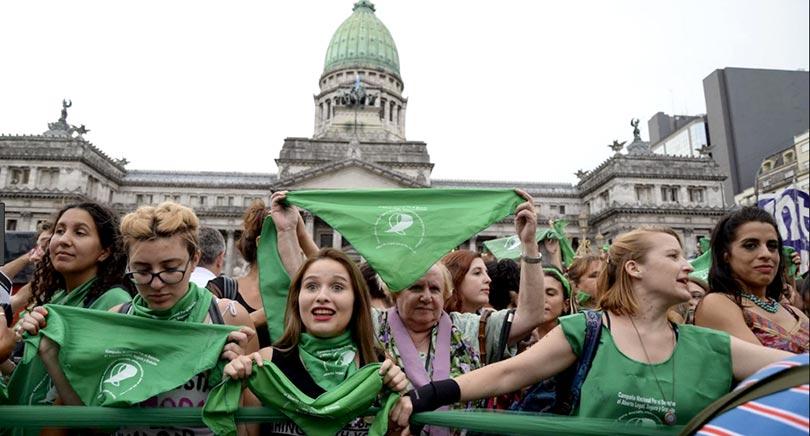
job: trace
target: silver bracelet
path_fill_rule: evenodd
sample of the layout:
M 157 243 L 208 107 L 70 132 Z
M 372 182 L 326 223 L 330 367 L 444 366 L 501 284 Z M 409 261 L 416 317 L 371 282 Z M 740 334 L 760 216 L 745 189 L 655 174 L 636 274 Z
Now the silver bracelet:
M 542 255 L 543 254 L 539 253 L 538 256 L 534 257 L 523 254 L 521 257 L 522 260 L 528 264 L 537 264 L 541 263 L 542 259 Z

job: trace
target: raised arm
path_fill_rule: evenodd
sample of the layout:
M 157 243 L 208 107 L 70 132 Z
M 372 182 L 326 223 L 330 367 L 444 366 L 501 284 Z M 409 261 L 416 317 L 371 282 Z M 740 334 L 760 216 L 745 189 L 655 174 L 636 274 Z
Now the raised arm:
M 516 232 L 521 241 L 523 257 L 521 264 L 519 289 L 517 306 L 508 341 L 512 343 L 524 337 L 543 321 L 544 294 L 543 289 L 543 274 L 542 265 L 539 261 L 539 251 L 535 238 L 537 226 L 537 218 L 532 197 L 523 190 L 515 190 L 527 201 L 519 205 L 515 214 L 515 222 Z M 538 259 L 537 263 L 532 263 L 530 259 Z
M 298 238 L 298 242 L 306 257 L 311 257 L 317 254 L 319 250 L 312 237 L 306 230 L 305 223 L 303 219 L 299 219 L 298 224 L 296 229 Z
M 278 242 L 278 251 L 284 267 L 289 277 L 293 277 L 303 263 L 301 247 L 299 244 L 297 229 L 298 223 L 301 219 L 296 206 L 282 204 L 286 198 L 287 191 L 276 191 L 271 196 L 271 204 L 270 208 L 272 217 L 276 227 Z

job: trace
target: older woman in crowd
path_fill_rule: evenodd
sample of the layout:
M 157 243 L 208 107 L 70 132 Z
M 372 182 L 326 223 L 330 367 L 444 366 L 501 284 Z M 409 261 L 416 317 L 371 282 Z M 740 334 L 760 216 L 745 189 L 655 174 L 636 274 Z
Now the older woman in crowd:
M 537 315 L 543 311 L 543 275 L 538 249 L 534 239 L 536 228 L 536 215 L 531 197 L 524 192 L 518 191 L 527 201 L 517 207 L 515 215 L 515 227 L 523 246 L 520 288 L 518 305 L 510 324 L 509 310 L 498 311 L 492 314 L 484 329 L 480 328 L 481 316 L 475 313 L 445 312 L 445 301 L 450 297 L 453 281 L 449 271 L 442 263 L 435 264 L 427 273 L 408 288 L 394 294 L 395 306 L 387 311 L 375 311 L 374 317 L 378 338 L 386 350 L 405 371 L 411 384 L 416 387 L 423 386 L 432 381 L 463 374 L 481 366 L 479 350 L 484 349 L 487 361 L 498 360 L 501 344 L 513 343 L 527 335 L 543 319 Z M 476 282 L 481 291 L 488 279 L 479 278 Z M 479 338 L 486 343 L 480 347 Z
M 754 345 L 717 331 L 687 325 L 675 326 L 667 320 L 667 309 L 690 299 L 686 278 L 692 269 L 684 257 L 681 242 L 671 229 L 642 228 L 617 237 L 608 253 L 607 267 L 601 274 L 599 304 L 603 310 L 601 338 L 581 390 L 580 402 L 572 410 L 579 416 L 648 423 L 683 424 L 718 397 L 728 392 L 734 380 L 741 380 L 763 366 L 789 356 L 786 352 Z M 576 362 L 585 342 L 586 330 L 586 315 L 582 313 L 561 318 L 560 324 L 533 347 L 513 358 L 487 366 L 456 378 L 432 382 L 403 397 L 392 413 L 392 419 L 400 426 L 407 426 L 410 413 L 434 409 L 442 405 L 488 397 L 511 391 L 558 374 Z
M 780 303 L 783 287 L 783 271 L 786 261 L 782 249 L 782 241 L 775 222 L 769 212 L 753 207 L 745 207 L 726 216 L 715 226 L 711 238 L 712 264 L 709 273 L 710 294 L 706 296 L 696 312 L 695 319 L 696 324 L 724 331 L 747 342 L 796 353 L 808 352 L 810 348 L 810 323 L 807 316 L 798 309 L 787 304 Z

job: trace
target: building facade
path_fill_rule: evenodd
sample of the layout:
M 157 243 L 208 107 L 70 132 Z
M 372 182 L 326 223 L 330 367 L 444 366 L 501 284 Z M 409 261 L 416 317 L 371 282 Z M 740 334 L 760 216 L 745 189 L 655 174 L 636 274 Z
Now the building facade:
M 705 236 L 724 211 L 721 185 L 725 177 L 717 163 L 708 157 L 668 156 L 652 153 L 649 144 L 636 136 L 625 154 L 618 152 L 592 171 L 581 173 L 578 185 L 532 181 L 499 182 L 472 180 L 438 180 L 431 177 L 433 166 L 425 142 L 407 139 L 405 125 L 408 99 L 403 95 L 404 83 L 400 75 L 398 51 L 390 33 L 376 15 L 374 5 L 365 0 L 356 2 L 352 13 L 335 32 L 328 47 L 318 93 L 314 95 L 314 126 L 312 138 L 286 137 L 276 162 L 278 173 L 190 172 L 127 170 L 126 161 L 113 159 L 82 137 L 84 126 L 77 128 L 67 123 L 67 106 L 63 104 L 62 117 L 40 135 L 0 135 L 0 198 L 6 205 L 5 230 L 33 230 L 64 205 L 89 199 L 109 204 L 122 214 L 139 206 L 173 200 L 192 207 L 205 225 L 219 229 L 226 237 L 228 253 L 225 272 L 232 273 L 241 261 L 233 248 L 240 234 L 242 212 L 255 200 L 268 201 L 273 190 L 348 188 L 524 188 L 535 198 L 540 224 L 561 218 L 568 221 L 567 232 L 576 245 L 584 238 L 608 242 L 619 233 L 644 224 L 661 224 L 673 227 L 684 237 L 688 254 L 694 254 L 696 237 Z M 350 248 L 350 243 L 316 217 L 304 213 L 307 228 L 319 245 Z M 484 241 L 513 233 L 512 217 L 495 224 L 461 245 L 478 250 Z
M 792 145 L 795 137 L 810 128 L 810 73 L 803 71 L 792 71 L 734 68 L 717 69 L 704 79 L 703 84 L 706 103 L 709 138 L 709 151 L 728 178 L 724 184 L 726 201 L 729 206 L 736 195 L 753 186 L 759 169 L 765 158 Z
M 788 188 L 794 188 L 806 192 L 810 192 L 810 131 L 806 131 L 794 137 L 794 143 L 790 146 L 765 158 L 762 163 L 753 186 L 738 194 L 735 198 L 737 204 L 746 205 L 757 205 L 757 198 L 762 194 L 772 194 Z

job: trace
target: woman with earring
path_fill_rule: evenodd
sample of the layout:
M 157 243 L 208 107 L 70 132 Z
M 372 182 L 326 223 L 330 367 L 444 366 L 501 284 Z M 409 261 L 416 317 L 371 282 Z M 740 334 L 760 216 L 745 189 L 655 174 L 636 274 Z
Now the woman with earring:
M 87 202 L 67 206 L 58 211 L 47 248 L 37 266 L 31 286 L 33 309 L 28 313 L 35 314 L 45 310 L 40 306 L 47 304 L 57 304 L 90 309 L 105 310 L 131 300 L 129 292 L 122 287 L 126 262 L 126 256 L 121 243 L 121 237 L 116 213 L 97 203 Z M 29 363 L 15 368 L 9 383 L 9 400 L 12 404 L 25 405 L 53 404 L 57 395 L 51 379 L 41 361 L 36 358 Z M 18 341 L 25 327 L 25 323 L 21 320 L 16 329 Z
M 745 341 L 795 353 L 806 353 L 810 348 L 810 323 L 807 316 L 798 309 L 788 304 L 780 303 L 783 287 L 782 273 L 786 262 L 782 250 L 782 241 L 772 216 L 764 210 L 753 207 L 745 207 L 726 216 L 715 226 L 711 238 L 712 262 L 709 273 L 710 293 L 704 297 L 695 314 L 695 324 L 724 331 Z

